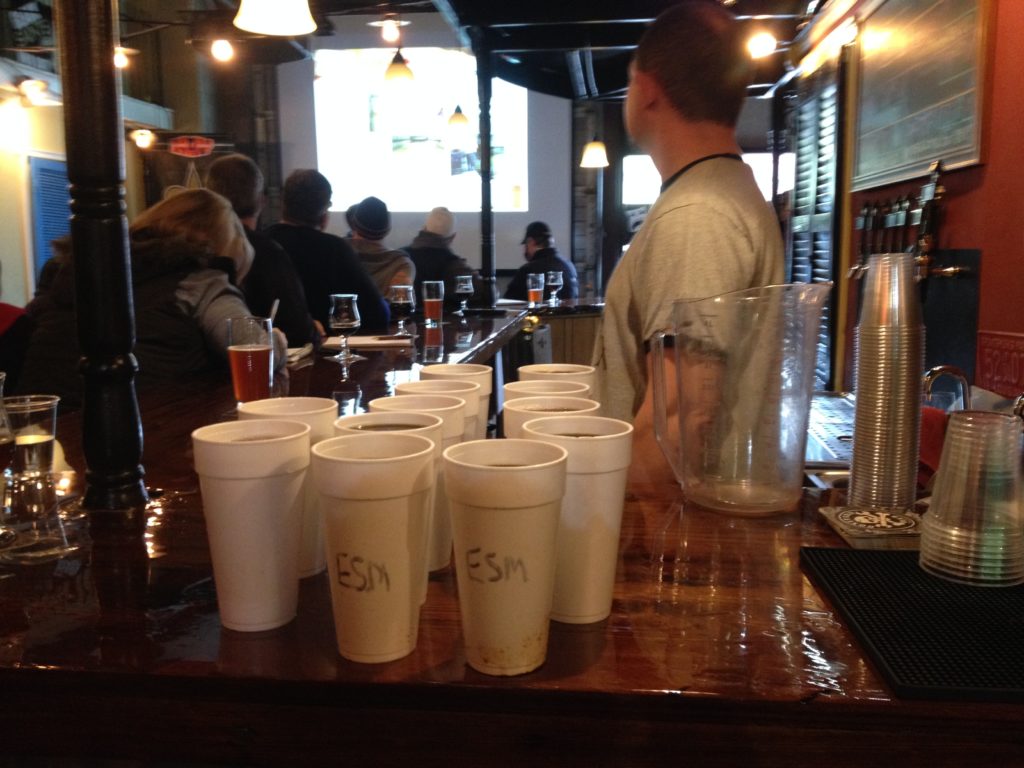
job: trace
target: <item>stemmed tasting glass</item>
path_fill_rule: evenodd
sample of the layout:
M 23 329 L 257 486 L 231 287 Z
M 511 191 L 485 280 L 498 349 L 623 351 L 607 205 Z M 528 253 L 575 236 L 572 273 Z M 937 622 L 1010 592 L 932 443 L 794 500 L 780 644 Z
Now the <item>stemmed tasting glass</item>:
M 360 328 L 361 322 L 357 302 L 358 296 L 354 294 L 331 294 L 331 306 L 328 318 L 330 330 L 340 335 L 340 349 L 337 355 L 329 358 L 346 366 L 351 363 L 367 359 L 362 356 L 354 354 L 349 349 L 347 337 L 352 334 Z
M 549 306 L 558 306 L 559 303 L 558 294 L 563 286 L 563 273 L 559 270 L 546 272 L 546 286 L 552 290 L 549 302 Z
M 455 293 L 460 297 L 460 308 L 455 314 L 464 317 L 467 306 L 469 296 L 473 294 L 474 290 L 473 279 L 473 275 L 456 275 Z
M 392 285 L 389 289 L 387 299 L 389 303 L 391 315 L 397 320 L 397 327 L 394 336 L 409 337 L 413 335 L 406 327 L 406 319 L 415 311 L 415 292 L 412 285 Z

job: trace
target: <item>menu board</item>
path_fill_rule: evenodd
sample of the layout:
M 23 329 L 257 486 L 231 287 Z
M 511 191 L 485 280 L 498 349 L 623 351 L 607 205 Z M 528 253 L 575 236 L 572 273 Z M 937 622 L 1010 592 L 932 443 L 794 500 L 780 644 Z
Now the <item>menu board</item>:
M 926 175 L 932 162 L 941 160 L 945 170 L 980 162 L 980 121 L 983 80 L 985 0 L 887 0 L 862 23 L 859 35 L 859 91 L 853 190 L 860 190 Z

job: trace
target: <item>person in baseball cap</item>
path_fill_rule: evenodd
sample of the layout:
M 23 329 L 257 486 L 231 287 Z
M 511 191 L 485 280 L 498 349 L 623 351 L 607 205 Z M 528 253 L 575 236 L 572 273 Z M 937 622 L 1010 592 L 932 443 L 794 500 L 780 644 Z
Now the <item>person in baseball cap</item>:
M 528 240 L 532 239 L 540 243 L 544 243 L 549 246 L 553 241 L 553 237 L 550 228 L 547 223 L 540 221 L 534 221 L 527 226 L 525 234 L 521 244 L 526 244 Z
M 560 299 L 574 299 L 579 297 L 578 277 L 574 265 L 559 255 L 554 245 L 554 239 L 549 225 L 542 221 L 536 221 L 529 223 L 521 243 L 524 247 L 524 257 L 527 263 L 521 266 L 506 289 L 504 295 L 506 299 L 526 301 L 528 297 L 527 286 L 527 275 L 531 273 L 546 273 L 550 271 L 561 271 L 563 275 L 563 287 L 559 293 Z

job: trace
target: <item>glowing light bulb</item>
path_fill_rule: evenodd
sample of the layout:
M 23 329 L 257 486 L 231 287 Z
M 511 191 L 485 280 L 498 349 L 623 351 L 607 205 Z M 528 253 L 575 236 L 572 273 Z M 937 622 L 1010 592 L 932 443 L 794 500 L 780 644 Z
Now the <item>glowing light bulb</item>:
M 139 149 L 149 149 L 155 142 L 156 136 L 153 131 L 146 129 L 136 129 L 129 135 Z
M 121 46 L 116 46 L 114 52 L 114 66 L 119 69 L 123 69 L 129 66 L 129 59 L 125 48 Z
M 381 34 L 384 41 L 391 43 L 397 42 L 400 37 L 400 30 L 399 25 L 395 19 L 388 18 L 390 19 L 385 19 L 381 27 Z
M 776 38 L 769 32 L 758 32 L 750 37 L 747 42 L 747 48 L 748 52 L 752 58 L 757 59 L 766 57 L 772 54 L 776 50 L 777 42 Z
M 217 39 L 212 42 L 210 49 L 211 56 L 217 61 L 226 62 L 232 60 L 235 54 L 233 46 L 227 39 Z

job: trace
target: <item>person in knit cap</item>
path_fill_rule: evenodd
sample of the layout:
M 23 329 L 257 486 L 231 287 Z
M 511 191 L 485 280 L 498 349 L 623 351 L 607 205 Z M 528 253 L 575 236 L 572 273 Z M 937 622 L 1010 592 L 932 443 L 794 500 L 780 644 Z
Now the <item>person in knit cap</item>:
M 421 230 L 411 244 L 403 248 L 410 256 L 415 266 L 415 289 L 417 297 L 422 295 L 422 281 L 445 281 L 445 309 L 451 312 L 459 307 L 461 298 L 456 292 L 456 275 L 473 275 L 474 293 L 471 299 L 475 304 L 480 295 L 480 276 L 466 260 L 453 252 L 450 247 L 456 236 L 454 215 L 446 207 L 435 207 L 428 214 Z
M 314 169 L 298 169 L 290 173 L 284 184 L 282 197 L 283 209 L 281 222 L 268 227 L 265 232 L 282 246 L 291 258 L 302 282 L 310 314 L 325 328 L 329 326 L 328 317 L 331 304 L 330 295 L 336 293 L 353 293 L 358 295 L 358 305 L 364 329 L 373 331 L 386 330 L 389 320 L 388 305 L 347 240 L 326 231 L 332 199 L 332 188 L 327 178 Z
M 350 242 L 361 262 L 377 286 L 382 295 L 387 296 L 391 285 L 413 285 L 416 274 L 416 268 L 408 254 L 401 250 L 393 250 L 386 247 L 383 242 L 391 227 L 390 215 L 385 203 L 377 197 L 370 196 L 358 203 L 347 217 L 352 230 Z

